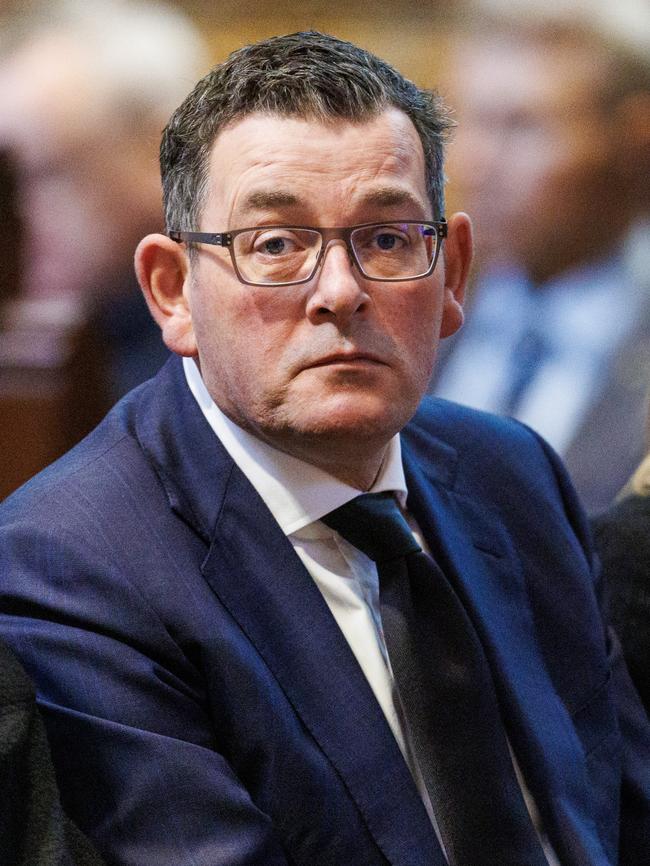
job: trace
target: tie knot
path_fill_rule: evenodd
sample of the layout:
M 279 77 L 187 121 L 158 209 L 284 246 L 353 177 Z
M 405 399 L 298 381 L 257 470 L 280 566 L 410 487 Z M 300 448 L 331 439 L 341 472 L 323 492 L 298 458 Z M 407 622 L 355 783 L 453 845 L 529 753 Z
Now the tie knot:
M 377 563 L 401 557 L 421 550 L 397 504 L 391 493 L 363 494 L 331 512 L 322 518 L 323 522 L 335 530 L 345 539 Z

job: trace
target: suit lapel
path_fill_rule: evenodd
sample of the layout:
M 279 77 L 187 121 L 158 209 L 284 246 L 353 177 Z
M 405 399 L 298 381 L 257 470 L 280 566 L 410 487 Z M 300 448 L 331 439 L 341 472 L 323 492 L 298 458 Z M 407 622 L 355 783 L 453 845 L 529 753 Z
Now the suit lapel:
M 277 680 L 294 709 L 346 785 L 380 850 L 393 866 L 444 865 L 431 823 L 394 737 L 357 662 L 318 589 L 268 509 L 211 430 L 184 381 L 182 366 L 173 359 L 159 376 L 159 387 L 148 395 L 138 418 L 138 435 L 166 490 L 171 507 L 210 544 L 203 568 L 203 575 L 222 604 L 226 607 Z
M 204 573 L 213 590 L 234 617 L 277 680 L 292 705 L 349 790 L 378 845 L 391 864 L 442 863 L 432 827 L 392 733 L 357 662 L 318 589 L 268 510 L 236 466 L 230 477 Z
M 513 750 L 542 817 L 544 827 L 565 866 L 607 863 L 592 819 L 593 807 L 582 748 L 567 710 L 557 694 L 535 638 L 535 626 L 521 561 L 501 520 L 489 512 L 484 503 L 454 492 L 456 452 L 445 444 L 432 439 L 427 449 L 431 459 L 416 462 L 412 451 L 403 442 L 403 456 L 409 493 L 408 504 L 435 556 L 462 599 L 476 627 L 488 657 Z
M 206 543 L 210 543 L 233 463 L 210 427 L 188 387 L 180 358 L 173 355 L 153 380 L 143 386 L 136 421 L 136 434 L 139 442 L 165 489 L 170 506 Z

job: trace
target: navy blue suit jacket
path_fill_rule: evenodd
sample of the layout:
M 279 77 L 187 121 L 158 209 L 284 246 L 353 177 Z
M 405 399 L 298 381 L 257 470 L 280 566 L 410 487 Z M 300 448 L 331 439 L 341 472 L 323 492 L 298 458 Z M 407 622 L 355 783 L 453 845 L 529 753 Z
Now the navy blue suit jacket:
M 442 861 L 430 822 L 383 714 L 319 591 L 262 501 L 216 439 L 185 384 L 180 362 L 173 358 L 156 378 L 130 393 L 83 443 L 0 506 L 0 635 L 16 650 L 38 687 L 65 807 L 112 864 L 135 866 L 434 866 Z M 602 620 L 588 534 L 563 469 L 536 436 L 518 424 L 438 401 L 427 401 L 402 435 L 410 508 L 445 571 L 458 587 L 488 653 L 513 748 L 563 866 L 637 866 L 648 863 L 650 763 L 647 723 L 615 646 L 609 645 Z

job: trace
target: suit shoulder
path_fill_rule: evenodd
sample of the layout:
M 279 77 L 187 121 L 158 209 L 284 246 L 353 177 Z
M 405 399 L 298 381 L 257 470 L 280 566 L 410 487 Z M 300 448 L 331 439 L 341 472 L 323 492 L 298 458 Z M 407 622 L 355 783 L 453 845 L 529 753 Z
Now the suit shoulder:
M 495 415 L 440 398 L 426 396 L 420 405 L 416 414 L 404 431 L 407 438 L 436 437 L 458 451 L 465 453 L 473 450 L 488 451 L 495 457 L 494 448 L 518 445 L 524 448 L 539 450 L 540 437 L 524 425 L 514 419 Z
M 502 514 L 520 520 L 519 514 L 527 514 L 526 520 L 540 519 L 541 524 L 553 512 L 562 523 L 568 517 L 584 549 L 592 550 L 585 516 L 570 479 L 560 459 L 549 445 L 535 431 L 518 421 L 473 409 L 438 398 L 425 398 L 411 422 L 402 433 L 407 450 L 420 466 L 429 467 L 439 462 L 447 465 L 446 480 L 455 492 L 477 502 L 488 503 Z M 430 474 L 442 475 L 435 467 L 428 470 Z

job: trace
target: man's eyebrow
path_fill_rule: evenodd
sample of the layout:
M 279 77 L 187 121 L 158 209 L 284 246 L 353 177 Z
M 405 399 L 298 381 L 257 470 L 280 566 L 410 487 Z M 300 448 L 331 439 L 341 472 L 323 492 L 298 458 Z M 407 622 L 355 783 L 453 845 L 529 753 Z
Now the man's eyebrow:
M 362 196 L 359 203 L 364 207 L 403 207 L 422 212 L 423 204 L 419 197 L 407 189 L 386 186 L 372 190 Z M 259 210 L 265 211 L 301 205 L 302 201 L 298 196 L 285 190 L 256 190 L 251 192 L 242 200 L 240 211 L 244 213 Z
M 292 206 L 299 204 L 299 199 L 293 194 L 285 191 L 277 190 L 258 190 L 250 193 L 246 196 L 242 203 L 242 210 L 261 210 Z
M 362 204 L 367 205 L 380 207 L 407 206 L 421 210 L 423 205 L 422 201 L 410 191 L 395 187 L 382 187 L 365 194 L 362 199 Z

